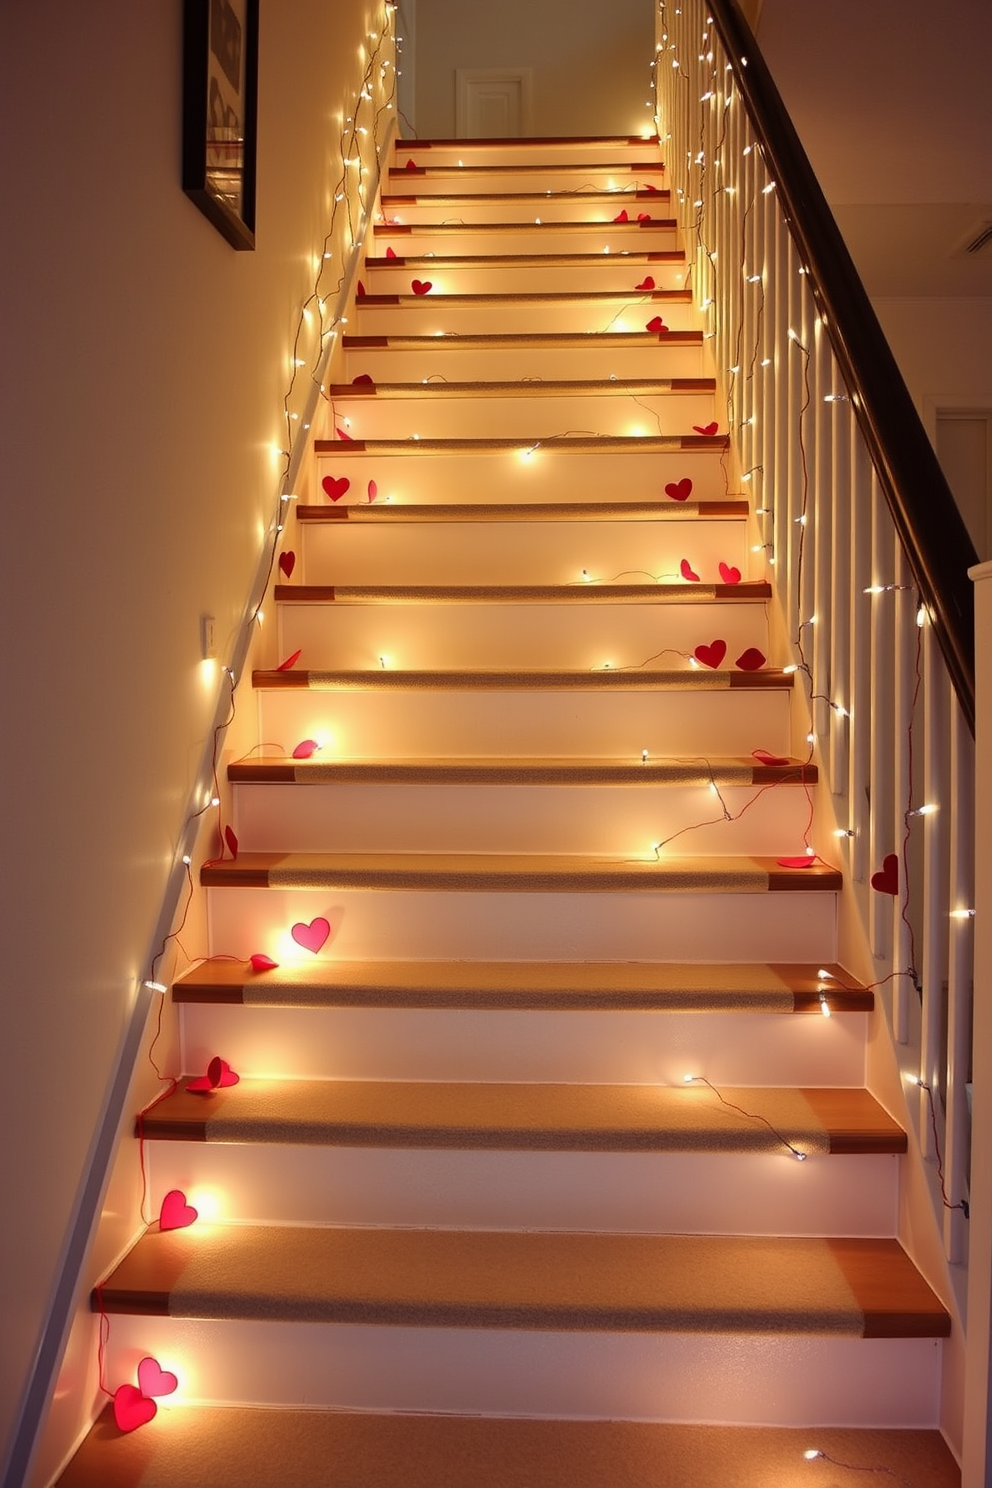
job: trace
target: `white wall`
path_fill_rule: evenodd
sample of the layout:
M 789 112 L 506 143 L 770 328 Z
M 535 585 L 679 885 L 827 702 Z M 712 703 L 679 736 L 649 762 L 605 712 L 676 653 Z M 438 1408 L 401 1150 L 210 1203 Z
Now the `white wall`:
M 610 4 L 576 4 L 571 0 L 503 0 L 498 4 L 482 4 L 480 0 L 416 0 L 416 131 L 423 139 L 455 136 L 455 68 L 533 68 L 534 97 L 533 134 L 540 135 L 625 134 L 639 132 L 653 117 L 647 107 L 653 46 L 653 0 L 610 0 Z
M 222 658 L 237 625 L 276 496 L 290 343 L 325 229 L 343 110 L 352 112 L 361 74 L 360 41 L 381 20 L 382 0 L 300 0 L 262 5 L 257 252 L 235 253 L 179 189 L 182 0 L 91 0 L 85 6 L 4 0 L 0 24 L 3 161 L 3 424 L 4 876 L 0 1011 L 3 1234 L 0 1294 L 3 1340 L 0 1392 L 0 1465 L 58 1270 L 59 1254 L 138 979 L 145 971 L 170 861 L 217 694 L 218 677 L 199 662 L 199 615 L 214 613 Z

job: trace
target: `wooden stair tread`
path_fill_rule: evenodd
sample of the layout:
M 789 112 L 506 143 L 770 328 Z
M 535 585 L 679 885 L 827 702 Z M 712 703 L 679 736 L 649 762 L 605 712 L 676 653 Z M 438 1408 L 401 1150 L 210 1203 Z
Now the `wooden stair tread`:
M 886 1337 L 944 1337 L 951 1331 L 949 1315 L 895 1240 L 746 1237 L 290 1226 L 222 1225 L 199 1221 L 188 1230 L 145 1233 L 100 1288 L 100 1303 L 111 1314 L 447 1327 L 658 1332 L 708 1332 Z
M 305 1484 L 334 1484 L 336 1488 L 565 1488 L 663 1488 L 789 1488 L 806 1481 L 803 1451 L 814 1446 L 836 1461 L 931 1488 L 960 1488 L 961 1474 L 938 1430 L 796 1429 L 661 1424 L 646 1422 L 494 1418 L 420 1414 L 175 1406 L 162 1411 L 149 1429 L 121 1435 L 108 1405 L 58 1482 L 56 1488 L 194 1488 L 204 1481 L 208 1463 L 210 1488 L 299 1488 Z M 830 1481 L 820 1473 L 822 1488 L 839 1488 L 841 1477 Z
M 508 191 L 407 194 L 391 191 L 380 198 L 384 211 L 397 206 L 422 205 L 451 205 L 459 203 L 499 202 L 550 203 L 584 201 L 616 204 L 621 208 L 627 201 L 669 203 L 671 191 L 663 188 L 650 189 L 637 187 L 628 190 L 607 188 L 582 190 Z M 411 185 L 416 183 L 410 171 Z
M 383 456 L 416 456 L 455 454 L 520 453 L 539 449 L 543 454 L 568 454 L 629 453 L 644 454 L 725 451 L 729 446 L 726 435 L 624 436 L 602 435 L 591 437 L 577 436 L 564 438 L 518 437 L 451 438 L 346 440 L 318 440 L 314 442 L 316 455 L 333 455 L 336 460 L 371 453 Z
M 387 501 L 381 504 L 316 505 L 302 502 L 295 507 L 297 519 L 304 522 L 346 521 L 350 523 L 460 522 L 661 521 L 696 519 L 744 519 L 750 511 L 746 500 L 683 502 L 668 499 L 664 502 L 602 502 L 474 504 L 436 504 Z
M 652 217 L 618 223 L 612 219 L 543 222 L 535 221 L 459 223 L 433 222 L 419 224 L 397 223 L 374 223 L 372 231 L 375 236 L 388 237 L 435 234 L 452 235 L 533 233 L 548 234 L 584 233 L 594 231 L 628 232 L 632 233 L 657 231 L 674 232 L 678 227 L 677 219 L 670 217 Z
M 562 303 L 633 303 L 638 304 L 661 303 L 692 304 L 692 290 L 666 289 L 638 290 L 634 285 L 628 289 L 600 291 L 482 292 L 474 293 L 446 292 L 423 295 L 402 293 L 364 294 L 356 302 L 357 309 L 391 307 L 399 305 L 458 307 L 463 306 L 483 306 L 491 304 L 556 305 Z
M 642 135 L 619 135 L 597 134 L 588 136 L 574 135 L 564 136 L 545 135 L 539 136 L 487 137 L 474 138 L 458 137 L 454 138 L 442 137 L 399 139 L 395 147 L 397 152 L 410 154 L 425 150 L 448 148 L 466 152 L 472 149 L 518 149 L 523 153 L 544 147 L 566 148 L 579 150 L 591 147 L 610 146 L 648 149 L 659 146 L 658 134 Z
M 416 690 L 453 691 L 503 690 L 528 691 L 622 691 L 626 690 L 691 691 L 791 689 L 794 675 L 767 668 L 754 671 L 727 671 L 688 667 L 676 670 L 614 667 L 587 672 L 532 670 L 466 670 L 430 671 L 385 669 L 359 671 L 294 669 L 256 670 L 252 673 L 253 687 L 271 690 L 366 690 L 389 691 Z
M 646 860 L 542 854 L 380 853 L 270 853 L 242 851 L 237 858 L 202 865 L 200 880 L 204 886 L 225 887 L 411 889 L 426 892 L 662 892 L 739 893 L 837 891 L 841 885 L 841 871 L 814 859 L 809 868 L 786 868 L 770 857 L 672 857 Z
M 365 268 L 371 272 L 380 269 L 420 266 L 441 269 L 490 266 L 513 267 L 593 266 L 609 261 L 609 256 L 600 253 L 493 254 L 424 254 L 366 257 Z M 684 250 L 676 248 L 665 250 L 632 249 L 623 253 L 622 263 L 632 265 L 654 263 L 681 264 L 685 262 Z
M 547 172 L 558 174 L 599 172 L 610 173 L 654 174 L 663 175 L 666 169 L 662 162 L 632 162 L 627 160 L 614 163 L 598 163 L 591 167 L 586 163 L 546 163 L 470 165 L 459 164 L 439 165 L 390 166 L 386 174 L 389 180 L 405 179 L 415 181 L 423 177 L 439 179 L 449 176 L 488 174 L 492 175 Z
M 254 973 L 248 962 L 202 961 L 174 983 L 175 1001 L 278 1006 L 345 1006 L 474 1010 L 609 1011 L 731 1011 L 785 1014 L 820 1011 L 820 989 L 829 988 L 829 1004 L 835 1012 L 871 1010 L 874 996 L 837 964 L 825 965 L 826 979 L 818 975 L 820 967 L 799 965 L 609 962 L 391 962 L 311 960 L 306 964 L 281 965 L 269 971 Z
M 645 785 L 662 784 L 705 786 L 714 783 L 725 786 L 745 786 L 775 784 L 812 784 L 818 780 L 818 767 L 794 759 L 778 765 L 759 764 L 752 759 L 728 760 L 629 759 L 547 758 L 534 759 L 499 757 L 417 759 L 277 758 L 269 757 L 235 760 L 228 765 L 228 780 L 244 783 L 296 783 L 323 782 L 397 784 L 479 784 L 580 785 L 584 784 Z
M 503 347 L 518 347 L 528 349 L 614 349 L 664 345 L 669 346 L 702 346 L 703 332 L 696 330 L 672 330 L 658 332 L 624 332 L 620 331 L 468 333 L 441 332 L 430 335 L 419 335 L 394 333 L 385 335 L 345 335 L 342 339 L 344 350 L 396 348 L 431 351 L 462 349 L 491 349 Z M 338 442 L 317 440 L 314 444 Z
M 145 1139 L 205 1142 L 271 1142 L 424 1149 L 632 1152 L 788 1152 L 787 1142 L 807 1154 L 904 1153 L 906 1134 L 864 1089 L 719 1088 L 721 1096 L 751 1114 L 731 1110 L 703 1085 L 672 1086 L 341 1080 L 279 1080 L 243 1078 L 237 1086 L 203 1095 L 180 1089 L 147 1113 L 139 1124 Z
M 382 604 L 535 604 L 539 603 L 592 604 L 674 604 L 716 601 L 739 604 L 768 602 L 773 594 L 768 580 L 742 581 L 736 584 L 686 581 L 635 583 L 602 582 L 594 579 L 563 584 L 521 585 L 331 585 L 279 584 L 274 587 L 275 602 L 287 604 L 375 603 Z
M 327 387 L 327 395 L 336 402 L 348 399 L 431 400 L 435 398 L 525 398 L 547 396 L 661 396 L 715 392 L 715 380 L 711 378 L 612 378 L 576 380 L 522 379 L 511 381 L 466 381 L 388 383 L 384 382 L 335 384 Z

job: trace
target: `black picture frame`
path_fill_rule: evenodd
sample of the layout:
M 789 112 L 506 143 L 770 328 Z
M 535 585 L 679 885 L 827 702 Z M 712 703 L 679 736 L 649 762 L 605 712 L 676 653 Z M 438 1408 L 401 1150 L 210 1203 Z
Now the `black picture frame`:
M 183 90 L 182 189 L 236 250 L 251 251 L 255 246 L 256 161 L 259 0 L 183 0 Z

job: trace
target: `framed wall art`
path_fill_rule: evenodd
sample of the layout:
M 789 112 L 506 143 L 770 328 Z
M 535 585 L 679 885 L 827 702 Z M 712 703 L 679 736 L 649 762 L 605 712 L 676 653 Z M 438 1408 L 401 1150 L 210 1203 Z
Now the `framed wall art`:
M 184 0 L 182 188 L 234 248 L 251 251 L 255 245 L 255 195 L 259 0 Z

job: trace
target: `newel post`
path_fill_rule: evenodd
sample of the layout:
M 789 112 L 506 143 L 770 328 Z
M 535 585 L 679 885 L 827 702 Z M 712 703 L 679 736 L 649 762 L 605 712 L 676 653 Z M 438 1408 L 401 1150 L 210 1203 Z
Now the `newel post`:
M 992 1488 L 992 1369 L 990 1365 L 992 1338 L 992 767 L 992 561 L 968 570 L 975 586 L 976 624 L 976 886 L 973 1052 L 973 1107 L 971 1161 L 971 1206 L 963 1467 L 962 1488 Z

